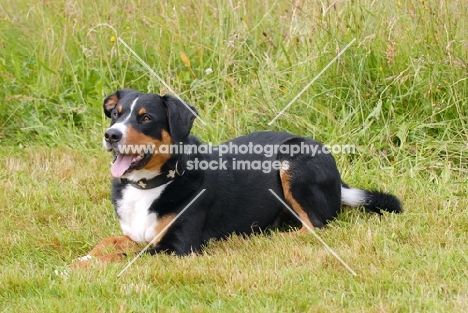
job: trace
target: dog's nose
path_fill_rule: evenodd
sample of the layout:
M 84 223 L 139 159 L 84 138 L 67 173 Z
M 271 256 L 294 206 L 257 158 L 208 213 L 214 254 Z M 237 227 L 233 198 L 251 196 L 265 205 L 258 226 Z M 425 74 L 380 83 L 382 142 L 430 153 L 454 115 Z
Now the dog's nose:
M 105 133 L 104 138 L 105 136 L 105 141 L 112 144 L 112 143 L 119 142 L 122 138 L 122 133 L 121 131 L 117 129 L 109 128 Z

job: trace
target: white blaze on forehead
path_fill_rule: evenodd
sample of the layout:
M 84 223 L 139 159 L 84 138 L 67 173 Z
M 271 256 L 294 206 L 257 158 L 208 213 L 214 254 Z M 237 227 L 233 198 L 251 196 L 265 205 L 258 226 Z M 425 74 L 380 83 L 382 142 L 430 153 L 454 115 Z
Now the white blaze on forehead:
M 130 113 L 126 120 L 128 120 L 131 115 L 133 112 L 133 111 L 138 99 L 140 98 L 138 97 L 132 102 L 131 106 Z
M 131 116 L 136 105 L 137 101 L 139 98 L 138 96 L 132 103 L 130 108 L 130 112 L 129 113 L 123 122 L 121 122 L 119 123 L 126 124 L 131 117 Z

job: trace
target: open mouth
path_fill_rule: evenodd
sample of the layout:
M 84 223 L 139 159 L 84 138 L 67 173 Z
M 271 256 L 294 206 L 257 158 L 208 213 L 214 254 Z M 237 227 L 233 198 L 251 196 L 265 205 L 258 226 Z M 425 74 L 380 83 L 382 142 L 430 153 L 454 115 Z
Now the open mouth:
M 111 171 L 112 175 L 116 178 L 120 178 L 121 176 L 134 170 L 139 169 L 145 166 L 151 158 L 151 154 L 140 153 L 142 154 L 116 154 L 113 162 L 111 167 Z

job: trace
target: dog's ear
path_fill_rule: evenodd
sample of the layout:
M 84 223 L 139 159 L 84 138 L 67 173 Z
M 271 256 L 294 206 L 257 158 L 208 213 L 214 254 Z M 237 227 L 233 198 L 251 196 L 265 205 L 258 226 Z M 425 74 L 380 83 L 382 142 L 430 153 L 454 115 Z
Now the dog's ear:
M 111 116 L 111 112 L 115 107 L 119 101 L 121 99 L 127 94 L 132 92 L 136 92 L 135 90 L 131 89 L 120 89 L 122 90 L 118 90 L 114 93 L 106 97 L 103 103 L 103 109 L 105 114 L 109 119 Z
M 195 108 L 187 104 L 172 96 L 168 95 L 164 95 L 162 99 L 167 111 L 169 124 L 169 130 L 174 143 L 179 143 L 188 136 L 192 127 L 194 120 L 198 114 Z

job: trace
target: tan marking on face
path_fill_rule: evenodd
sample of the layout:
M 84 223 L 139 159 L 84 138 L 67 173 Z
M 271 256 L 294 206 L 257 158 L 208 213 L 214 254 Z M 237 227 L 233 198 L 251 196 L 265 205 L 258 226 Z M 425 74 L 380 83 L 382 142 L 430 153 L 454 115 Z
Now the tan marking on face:
M 119 99 L 117 96 L 118 95 L 112 94 L 114 95 L 109 96 L 107 100 L 104 105 L 105 109 L 110 112 L 116 105 L 118 103 Z
M 147 136 L 137 131 L 130 125 L 127 132 L 126 143 L 128 145 L 145 145 L 154 147 L 157 153 L 153 154 L 148 162 L 143 168 L 152 171 L 160 172 L 162 167 L 167 161 L 171 157 L 170 152 L 170 147 L 173 143 L 172 138 L 167 131 L 163 130 L 161 134 L 162 139 L 160 140 Z M 166 146 L 164 152 L 168 151 L 166 153 L 161 153 L 161 146 Z
M 138 115 L 143 115 L 147 113 L 147 112 L 146 108 L 141 108 L 138 113 Z
M 313 225 L 310 220 L 307 214 L 300 204 L 295 200 L 290 189 L 290 185 L 291 175 L 287 171 L 287 169 L 281 168 L 280 171 L 280 177 L 283 189 L 284 196 L 287 201 L 291 205 L 293 210 L 297 213 L 300 218 L 302 223 L 302 227 L 298 233 L 304 233 L 307 229 L 306 225 L 313 229 Z M 289 170 L 289 165 L 288 168 Z
M 169 225 L 169 223 L 175 219 L 176 214 L 168 214 L 163 216 L 159 219 L 157 224 L 155 228 L 155 231 L 158 237 L 158 239 L 154 241 L 154 246 L 155 246 L 160 242 L 167 232 L 168 229 L 164 229 Z
M 122 104 L 121 106 L 120 104 L 117 108 L 118 113 L 121 113 L 123 108 Z

